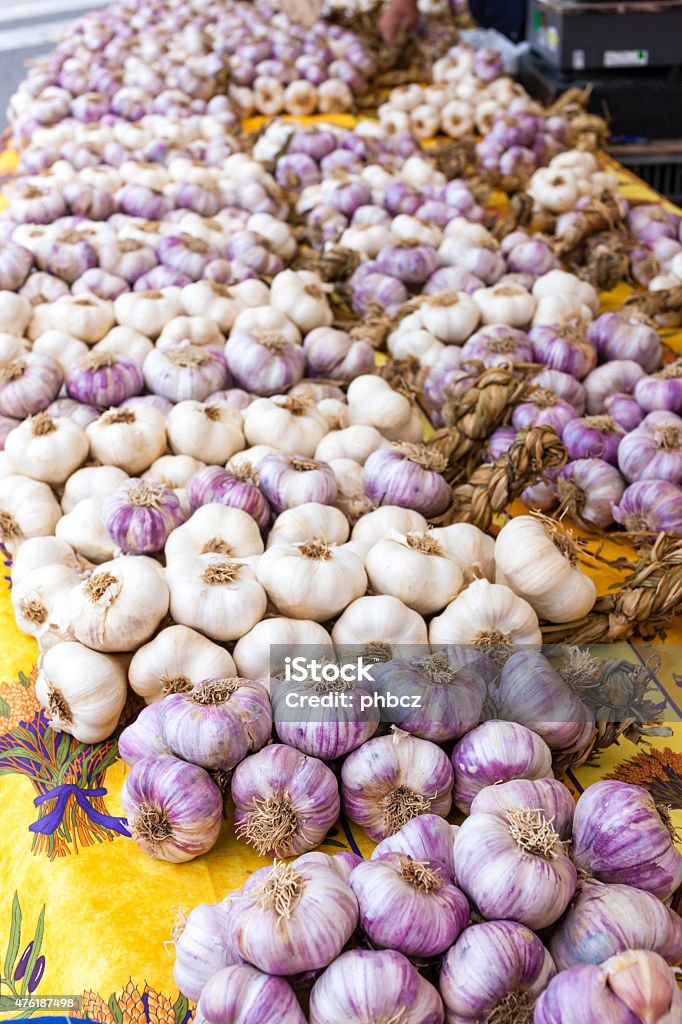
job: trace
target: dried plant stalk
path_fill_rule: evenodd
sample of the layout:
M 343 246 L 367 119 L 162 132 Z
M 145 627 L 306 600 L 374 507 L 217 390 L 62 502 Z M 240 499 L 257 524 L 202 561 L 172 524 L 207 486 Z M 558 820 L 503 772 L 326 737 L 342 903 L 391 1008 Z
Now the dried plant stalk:
M 448 401 L 442 411 L 446 426 L 433 434 L 428 443 L 434 446 L 448 458 L 448 464 L 444 475 L 449 482 L 457 482 L 469 476 L 473 465 L 478 460 L 484 444 L 494 430 L 504 422 L 513 407 L 528 394 L 528 376 L 540 368 L 530 364 L 516 364 L 514 368 L 500 367 L 482 369 L 474 384 L 458 399 Z
M 567 642 L 585 644 L 618 642 L 635 636 L 649 641 L 661 634 L 669 620 L 682 612 L 682 540 L 667 534 L 660 534 L 653 545 L 636 564 L 629 563 L 631 570 L 615 593 L 598 599 L 592 611 L 582 619 L 563 624 L 548 624 L 543 627 L 543 636 L 546 642 Z
M 649 661 L 646 665 L 638 665 L 619 658 L 610 658 L 603 662 L 591 654 L 589 649 L 572 646 L 568 650 L 568 657 L 558 669 L 568 686 L 594 714 L 595 728 L 589 740 L 578 751 L 554 752 L 553 763 L 557 775 L 595 759 L 596 754 L 617 743 L 622 736 L 636 744 L 650 736 L 670 736 L 673 730 L 662 724 L 667 703 L 656 686 L 654 672 L 658 666 Z
M 296 258 L 292 265 L 294 270 L 308 270 L 316 272 L 326 282 L 337 282 L 349 278 L 360 263 L 360 258 L 358 253 L 339 245 L 332 245 L 322 250 L 310 249 L 306 247 L 300 248 Z
M 425 379 L 428 374 L 428 368 L 422 367 L 417 358 L 411 356 L 401 360 L 390 359 L 379 367 L 379 375 L 390 384 L 392 388 L 414 402 L 421 394 Z
M 474 163 L 474 157 L 476 141 L 476 137 L 472 135 L 455 140 L 439 141 L 434 147 L 429 150 L 429 156 L 433 158 L 438 169 L 445 174 L 448 180 L 464 176 Z
M 626 301 L 625 306 L 634 306 L 643 313 L 651 317 L 666 313 L 682 313 L 682 283 L 672 288 L 657 292 L 640 293 L 632 296 Z
M 467 482 L 455 487 L 453 494 L 453 504 L 443 515 L 431 521 L 435 525 L 447 525 L 457 522 L 470 522 L 485 531 L 491 526 L 495 514 L 503 511 L 514 498 L 518 497 L 526 487 L 544 477 L 547 471 L 563 467 L 568 459 L 566 449 L 555 430 L 548 426 L 538 426 L 519 432 L 509 450 L 492 462 L 479 465 L 473 472 Z
M 609 291 L 616 287 L 620 282 L 630 278 L 630 246 L 615 231 L 605 235 L 600 234 L 589 239 L 583 266 L 578 269 L 579 276 L 590 283 L 599 291 Z
M 578 215 L 572 225 L 558 241 L 556 248 L 558 255 L 566 255 L 574 250 L 590 237 L 602 231 L 614 229 L 622 220 L 622 215 L 612 193 L 605 190 L 599 197 L 592 200 Z
M 518 192 L 510 199 L 509 208 L 506 216 L 498 221 L 494 228 L 493 233 L 497 239 L 501 240 L 514 231 L 529 226 L 533 217 L 533 199 L 525 192 Z

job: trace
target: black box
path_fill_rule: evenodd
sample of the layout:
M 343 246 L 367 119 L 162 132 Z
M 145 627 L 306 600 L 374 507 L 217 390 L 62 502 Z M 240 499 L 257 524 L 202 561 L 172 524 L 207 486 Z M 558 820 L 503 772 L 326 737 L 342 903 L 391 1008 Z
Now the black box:
M 602 69 L 611 70 L 632 70 L 649 67 L 669 67 L 682 65 L 682 0 L 642 0 L 619 2 L 606 0 L 529 0 L 527 19 L 527 37 L 532 49 L 555 69 L 579 71 Z

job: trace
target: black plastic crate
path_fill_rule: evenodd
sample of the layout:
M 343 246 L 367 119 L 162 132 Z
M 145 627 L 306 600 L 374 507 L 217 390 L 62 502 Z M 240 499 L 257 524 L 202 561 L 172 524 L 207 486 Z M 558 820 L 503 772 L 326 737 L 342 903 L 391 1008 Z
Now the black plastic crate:
M 620 144 L 608 147 L 609 151 L 620 163 L 639 177 L 654 189 L 677 205 L 682 205 L 682 143 L 665 142 L 646 144 Z

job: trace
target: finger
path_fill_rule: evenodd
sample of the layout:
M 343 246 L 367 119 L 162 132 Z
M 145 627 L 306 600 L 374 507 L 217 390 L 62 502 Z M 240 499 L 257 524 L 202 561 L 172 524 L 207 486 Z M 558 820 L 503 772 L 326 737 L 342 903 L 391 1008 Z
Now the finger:
M 390 9 L 384 12 L 381 17 L 378 24 L 379 30 L 383 40 L 388 47 L 392 46 L 394 41 L 396 29 L 396 18 Z

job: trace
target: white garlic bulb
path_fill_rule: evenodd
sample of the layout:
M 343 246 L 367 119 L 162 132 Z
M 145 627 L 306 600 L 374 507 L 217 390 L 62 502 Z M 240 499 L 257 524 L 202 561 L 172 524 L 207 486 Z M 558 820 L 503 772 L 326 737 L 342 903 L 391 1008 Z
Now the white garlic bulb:
M 55 528 L 55 535 L 68 544 L 81 556 L 91 562 L 98 564 L 109 561 L 115 557 L 117 549 L 102 520 L 102 498 L 86 498 L 76 503 L 68 514 L 62 515 Z
M 0 332 L 7 332 L 21 337 L 30 319 L 32 308 L 30 301 L 24 296 L 10 290 L 1 290 L 0 295 Z
M 315 458 L 328 463 L 337 459 L 350 459 L 362 465 L 373 451 L 386 447 L 388 443 L 381 433 L 372 426 L 364 424 L 355 424 L 345 428 L 332 430 L 321 439 L 315 452 Z
M 325 293 L 325 287 L 321 279 L 316 273 L 309 271 L 295 271 L 287 269 L 278 274 L 273 278 L 270 288 L 270 304 L 285 313 L 305 334 L 318 327 L 330 326 L 333 321 L 333 314 Z
M 314 405 L 294 397 L 276 396 L 272 398 L 258 398 L 244 410 L 244 433 L 249 445 L 270 445 L 278 450 L 290 454 L 312 458 L 321 439 L 328 431 L 328 425 L 323 415 Z
M 444 350 L 444 345 L 432 334 L 423 328 L 412 330 L 403 329 L 399 327 L 388 336 L 387 343 L 388 350 L 395 360 L 414 358 L 424 367 L 432 367 L 437 361 Z
M 176 403 L 165 418 L 169 445 L 176 454 L 185 454 L 208 463 L 217 465 L 225 462 L 234 454 L 244 448 L 244 438 L 241 428 L 242 417 L 239 410 L 225 402 L 220 401 L 203 403 L 195 400 L 187 400 Z
M 384 505 L 362 517 L 353 528 L 351 537 L 353 542 L 361 543 L 368 550 L 375 544 L 389 535 L 393 531 L 404 534 L 411 532 L 425 532 L 428 528 L 428 521 L 418 512 L 399 506 Z
M 347 519 L 341 511 L 331 506 L 313 502 L 307 502 L 286 510 L 276 517 L 268 535 L 267 547 L 284 544 L 288 545 L 304 543 L 312 537 L 322 537 L 329 545 L 342 545 L 348 540 L 350 529 Z
M 5 443 L 5 451 L 12 462 L 20 468 L 25 475 L 55 485 L 63 483 L 85 460 L 90 449 L 86 431 L 72 419 L 66 417 L 54 418 L 44 411 L 30 417 L 8 433 Z
M 179 454 L 181 455 L 164 455 L 155 460 L 149 468 L 143 475 L 143 479 L 159 483 L 171 489 L 179 489 L 188 488 L 192 478 L 200 469 L 205 468 L 206 463 L 191 456 Z
M 578 564 L 578 549 L 570 536 L 559 524 L 530 516 L 520 516 L 508 521 L 500 532 L 495 543 L 495 559 L 496 569 L 515 592 L 531 604 L 539 616 L 553 622 L 567 622 L 581 618 L 589 613 L 596 599 L 596 587 L 592 579 L 585 574 Z
M 352 423 L 369 425 L 374 427 L 388 440 L 404 439 L 403 435 L 412 418 L 413 407 L 406 397 L 393 390 L 387 382 L 377 376 L 367 374 L 355 378 L 348 387 L 347 398 Z
M 174 318 L 165 324 L 156 342 L 156 348 L 173 347 L 179 344 L 188 342 L 193 345 L 210 345 L 220 348 L 224 345 L 225 338 L 213 320 L 205 316 L 198 315 L 192 316 L 180 316 L 174 317 Z
M 64 600 L 71 589 L 80 582 L 80 572 L 78 567 L 55 563 L 43 565 L 14 578 L 11 593 L 12 604 L 17 627 L 24 633 L 40 639 L 48 632 L 66 639 L 61 629 L 57 628 L 59 613 Z
M 181 296 L 182 307 L 187 315 L 203 315 L 214 321 L 220 330 L 224 332 L 230 330 L 238 314 L 243 307 L 234 294 L 233 289 L 215 282 L 202 280 L 198 282 L 187 285 L 182 289 Z M 265 302 L 267 302 L 267 291 Z
M 108 410 L 86 428 L 92 454 L 100 463 L 117 466 L 131 475 L 139 475 L 166 451 L 166 437 L 165 420 L 161 412 L 150 404 L 134 408 L 114 408 Z
M 141 366 L 145 358 L 153 348 L 153 343 L 148 337 L 129 327 L 115 326 L 94 347 L 94 351 L 109 352 L 133 359 Z
M 114 303 L 115 318 L 119 325 L 129 327 L 150 338 L 154 339 L 159 336 L 165 325 L 182 313 L 179 288 L 172 287 L 159 291 L 126 292 L 118 296 Z
M 474 581 L 445 608 L 441 615 L 432 619 L 429 629 L 429 640 L 433 648 L 455 644 L 539 644 L 543 641 L 536 613 L 528 602 L 519 597 L 507 586 L 491 583 L 484 578 Z
M 60 516 L 61 509 L 50 487 L 45 483 L 14 472 L 0 479 L 0 541 L 12 554 L 17 551 L 26 538 L 53 535 Z
M 371 588 L 378 594 L 389 594 L 399 599 L 406 605 L 423 615 L 429 615 L 441 610 L 458 595 L 464 584 L 463 573 L 459 565 L 440 544 L 431 531 L 400 533 L 392 531 L 387 537 L 377 542 L 367 553 L 365 564 Z
M 57 361 L 65 375 L 72 365 L 87 356 L 90 350 L 85 343 L 61 331 L 49 330 L 38 336 L 33 344 L 32 350 L 40 354 L 49 356 Z
M 251 305 L 239 313 L 230 334 L 230 338 L 233 339 L 243 332 L 256 334 L 261 331 L 270 331 L 282 336 L 287 342 L 293 345 L 301 345 L 301 333 L 297 325 L 283 310 L 272 305 Z
M 87 580 L 69 592 L 65 612 L 66 620 L 75 637 L 82 643 L 97 651 L 118 652 L 133 650 L 150 637 L 168 611 L 169 592 L 160 567 L 153 559 L 142 556 L 127 556 L 103 563 Z
M 249 514 L 240 509 L 216 503 L 209 503 L 198 508 L 186 522 L 172 531 L 166 543 L 165 554 L 167 565 L 180 558 L 193 558 L 208 554 L 218 554 L 228 558 L 242 559 L 261 554 L 264 550 L 262 538 L 256 522 Z
M 502 324 L 517 328 L 521 328 L 529 324 L 533 318 L 536 307 L 536 299 L 522 286 L 508 282 L 502 281 L 490 287 L 479 289 L 473 293 L 473 299 L 481 311 L 482 322 L 487 325 Z
M 36 695 L 43 706 L 47 708 L 53 730 L 69 733 L 82 743 L 96 743 L 108 738 L 115 730 L 126 700 L 127 684 L 125 669 L 122 659 L 94 651 L 79 643 L 70 641 L 57 644 L 45 653 L 41 659 L 36 684 Z
M 49 328 L 62 331 L 90 345 L 102 339 L 107 332 L 114 326 L 114 308 L 108 300 L 101 299 L 92 294 L 77 296 L 64 294 L 48 307 L 49 311 L 46 315 Z
M 215 678 L 233 678 L 236 674 L 235 663 L 227 650 L 191 628 L 181 625 L 173 625 L 162 630 L 150 641 L 137 650 L 129 666 L 128 677 L 131 688 L 149 704 L 161 700 L 170 693 L 188 692 L 204 680 Z
M 477 305 L 468 294 L 461 292 L 447 292 L 430 296 L 419 308 L 419 315 L 424 328 L 445 344 L 461 344 L 474 332 L 480 321 L 481 314 Z
M 485 578 L 492 582 L 495 575 L 494 554 L 495 540 L 471 523 L 457 523 L 446 527 L 433 528 L 431 535 L 445 550 L 450 557 L 457 562 L 464 575 L 464 579 L 467 584 L 478 578 Z
M 14 557 L 12 563 L 11 577 L 13 586 L 22 580 L 29 573 L 44 566 L 61 565 L 73 569 L 85 570 L 90 566 L 76 555 L 73 548 L 66 542 L 54 536 L 33 537 L 25 541 Z
M 249 565 L 242 561 L 231 560 L 226 555 L 207 554 L 194 558 L 187 557 L 174 559 L 166 568 L 166 578 L 170 591 L 170 605 L 172 618 L 177 622 L 194 628 L 216 641 L 236 640 L 246 633 L 263 617 L 267 604 L 266 594 Z
M 87 466 L 75 471 L 68 479 L 65 484 L 61 500 L 62 508 L 65 514 L 72 512 L 76 505 L 82 501 L 89 499 L 100 501 L 112 494 L 128 479 L 128 475 L 120 468 L 113 466 Z
M 405 645 L 424 644 L 428 642 L 426 625 L 422 616 L 393 596 L 378 595 L 361 597 L 350 604 L 336 622 L 332 631 L 332 638 L 340 653 L 341 648 L 362 646 L 370 649 L 379 648 L 388 651 L 395 645 Z
M 366 592 L 367 578 L 361 559 L 355 551 L 343 545 L 329 545 L 323 538 L 314 537 L 302 543 L 292 544 L 278 544 L 269 548 L 258 561 L 257 577 L 270 599 L 281 613 L 291 617 L 322 622 L 339 614 L 351 602 Z
M 271 675 L 271 669 L 276 670 L 283 666 L 286 654 L 295 655 L 304 646 L 308 658 L 329 658 L 333 653 L 332 639 L 329 632 L 316 622 L 279 616 L 260 621 L 236 643 L 234 650 L 234 659 L 240 676 L 261 681 L 268 681 Z

